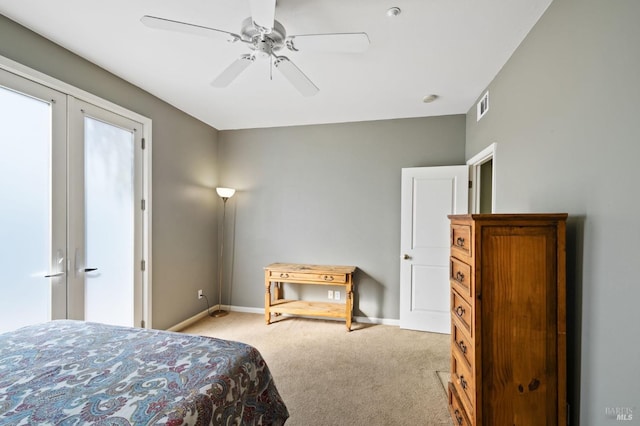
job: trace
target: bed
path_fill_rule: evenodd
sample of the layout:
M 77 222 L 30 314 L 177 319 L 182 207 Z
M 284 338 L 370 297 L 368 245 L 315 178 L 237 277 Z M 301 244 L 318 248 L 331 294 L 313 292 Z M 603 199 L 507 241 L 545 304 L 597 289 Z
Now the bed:
M 242 343 L 164 331 L 131 328 L 68 320 L 59 320 L 27 327 L 0 335 L 0 424 L 121 425 L 283 425 L 289 414 L 277 390 L 267 365 L 259 352 L 253 347 Z

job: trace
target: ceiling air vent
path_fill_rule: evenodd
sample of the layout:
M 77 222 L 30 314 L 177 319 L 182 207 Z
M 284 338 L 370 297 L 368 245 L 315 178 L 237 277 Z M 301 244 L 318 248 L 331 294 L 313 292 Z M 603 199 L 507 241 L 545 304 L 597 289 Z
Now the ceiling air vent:
M 477 104 L 477 121 L 478 121 L 486 114 L 489 109 L 489 92 L 487 91 L 481 98 Z

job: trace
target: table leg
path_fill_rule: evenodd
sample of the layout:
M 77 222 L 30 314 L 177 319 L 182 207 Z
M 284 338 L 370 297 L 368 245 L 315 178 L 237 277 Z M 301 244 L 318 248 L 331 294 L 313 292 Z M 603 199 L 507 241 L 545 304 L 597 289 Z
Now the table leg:
M 346 288 L 346 307 L 345 305 L 346 313 L 346 326 L 348 331 L 351 331 L 352 320 L 353 302 L 353 289 L 352 280 L 351 276 L 349 276 Z
M 267 325 L 271 324 L 270 323 L 270 313 L 271 295 L 270 291 L 271 283 L 269 280 L 269 278 L 268 274 L 265 274 L 265 291 L 266 289 L 265 296 L 265 320 Z
M 274 293 L 275 300 L 279 300 L 282 299 L 283 295 L 282 288 L 281 289 L 282 284 L 280 282 L 276 282 L 275 284 Z

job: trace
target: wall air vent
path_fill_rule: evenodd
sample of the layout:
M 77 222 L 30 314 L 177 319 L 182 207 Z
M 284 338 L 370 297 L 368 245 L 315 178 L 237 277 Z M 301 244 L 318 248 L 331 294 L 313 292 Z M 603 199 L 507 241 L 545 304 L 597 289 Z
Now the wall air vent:
M 486 114 L 489 109 L 489 92 L 487 91 L 480 99 L 478 103 L 477 104 L 477 121 L 478 121 Z

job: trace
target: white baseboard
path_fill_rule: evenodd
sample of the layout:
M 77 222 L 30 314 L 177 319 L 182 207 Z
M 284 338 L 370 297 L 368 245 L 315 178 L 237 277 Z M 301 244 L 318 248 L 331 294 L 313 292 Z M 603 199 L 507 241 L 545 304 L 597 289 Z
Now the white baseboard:
M 399 326 L 399 320 L 395 319 L 360 317 L 356 316 L 352 320 L 357 323 L 370 324 L 377 324 L 395 326 Z M 179 323 L 168 329 L 168 331 L 179 331 L 207 316 L 209 311 L 205 310 Z M 222 305 L 222 310 L 229 310 L 235 312 L 251 313 L 264 315 L 264 308 L 259 308 L 235 306 L 226 306 Z M 331 320 L 342 321 L 342 319 L 334 318 L 323 318 Z M 218 305 L 211 307 L 211 311 L 218 309 Z M 306 317 L 309 318 L 318 318 L 316 317 Z
M 208 316 L 208 310 L 204 310 L 204 311 L 197 314 L 171 327 L 166 330 L 168 331 L 179 331 L 183 329 L 205 317 Z

